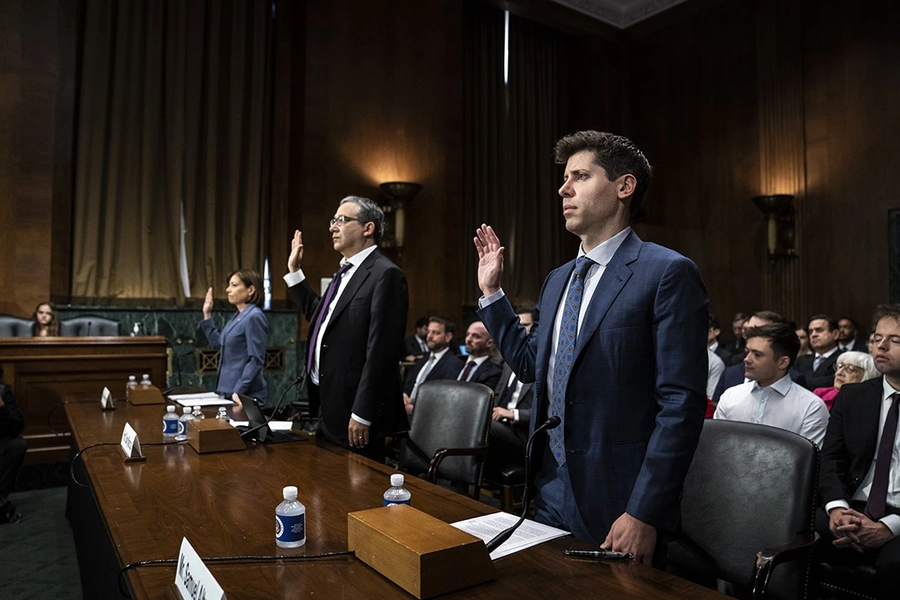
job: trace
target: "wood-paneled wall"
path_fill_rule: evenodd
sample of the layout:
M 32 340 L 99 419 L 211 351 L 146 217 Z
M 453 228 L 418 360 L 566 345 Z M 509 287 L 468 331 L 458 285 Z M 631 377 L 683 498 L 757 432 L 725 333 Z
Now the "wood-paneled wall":
M 563 117 L 569 128 L 606 128 L 633 137 L 656 167 L 648 222 L 637 226 L 643 236 L 681 251 L 700 264 L 715 310 L 724 322 L 737 310 L 779 309 L 798 321 L 823 310 L 866 320 L 874 305 L 888 299 L 887 210 L 898 206 L 892 178 L 899 158 L 900 42 L 892 30 L 898 10 L 887 0 L 860 7 L 804 1 L 787 26 L 775 0 L 748 2 L 693 0 L 621 34 L 574 29 L 570 17 L 550 23 L 573 34 L 567 77 L 575 103 Z M 411 297 L 410 318 L 437 312 L 461 321 L 462 248 L 472 236 L 461 229 L 462 175 L 462 3 L 455 0 L 338 0 L 326 3 L 280 3 L 277 122 L 281 128 L 274 189 L 282 198 L 285 223 L 277 222 L 285 250 L 293 228 L 302 228 L 307 246 L 306 268 L 312 278 L 331 275 L 337 263 L 325 226 L 340 198 L 351 193 L 380 198 L 378 183 L 399 178 L 425 185 L 407 211 L 406 247 L 402 255 L 388 251 L 408 275 Z M 0 217 L 3 223 L 0 311 L 28 315 L 35 303 L 64 287 L 68 242 L 66 161 L 73 135 L 60 120 L 73 112 L 75 14 L 63 0 L 0 0 Z M 764 256 L 763 217 L 750 201 L 751 196 L 778 191 L 799 193 L 799 258 L 773 268 Z M 789 149 L 792 190 L 768 189 L 785 177 L 779 152 Z M 272 264 L 276 288 L 286 253 L 279 253 Z

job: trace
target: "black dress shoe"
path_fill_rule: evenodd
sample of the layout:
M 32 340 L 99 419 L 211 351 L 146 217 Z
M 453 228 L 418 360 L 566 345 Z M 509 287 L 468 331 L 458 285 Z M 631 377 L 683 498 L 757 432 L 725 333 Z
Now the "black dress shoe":
M 21 520 L 22 515 L 18 513 L 16 508 L 11 501 L 7 499 L 0 506 L 0 524 L 15 523 Z

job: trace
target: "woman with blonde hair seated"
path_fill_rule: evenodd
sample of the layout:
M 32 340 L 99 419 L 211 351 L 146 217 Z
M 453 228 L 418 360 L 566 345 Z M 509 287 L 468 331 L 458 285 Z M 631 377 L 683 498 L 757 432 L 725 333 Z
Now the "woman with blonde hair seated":
M 833 386 L 817 388 L 812 391 L 824 401 L 829 411 L 831 410 L 834 400 L 843 385 L 849 383 L 857 383 L 880 376 L 880 373 L 876 370 L 872 356 L 864 352 L 854 351 L 840 353 L 835 364 L 835 373 Z

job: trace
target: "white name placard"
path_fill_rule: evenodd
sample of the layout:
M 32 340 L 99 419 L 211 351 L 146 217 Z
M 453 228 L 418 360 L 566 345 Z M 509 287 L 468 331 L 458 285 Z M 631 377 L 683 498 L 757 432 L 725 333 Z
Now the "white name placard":
M 140 443 L 137 433 L 127 421 L 124 427 L 120 445 L 125 455 L 126 461 L 132 461 L 145 460 L 141 452 Z
M 183 538 L 180 549 L 175 578 L 175 583 L 182 600 L 224 600 L 226 596 L 223 590 L 186 538 Z
M 114 408 L 114 400 L 109 389 L 106 387 L 104 387 L 101 397 L 101 403 L 102 409 L 107 410 Z

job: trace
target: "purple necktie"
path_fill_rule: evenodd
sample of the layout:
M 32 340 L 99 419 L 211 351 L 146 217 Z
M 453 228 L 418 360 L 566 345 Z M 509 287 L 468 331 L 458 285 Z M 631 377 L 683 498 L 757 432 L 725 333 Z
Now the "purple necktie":
M 895 438 L 898 425 L 898 414 L 900 414 L 900 394 L 892 394 L 892 403 L 887 414 L 876 456 L 875 472 L 864 512 L 870 519 L 876 521 L 882 518 L 886 512 L 886 502 L 889 480 L 889 474 Z
M 353 265 L 346 261 L 335 274 L 332 279 L 320 304 L 320 309 L 314 322 L 307 349 L 307 372 L 312 372 L 313 361 L 317 340 L 321 326 L 340 285 L 342 275 Z

